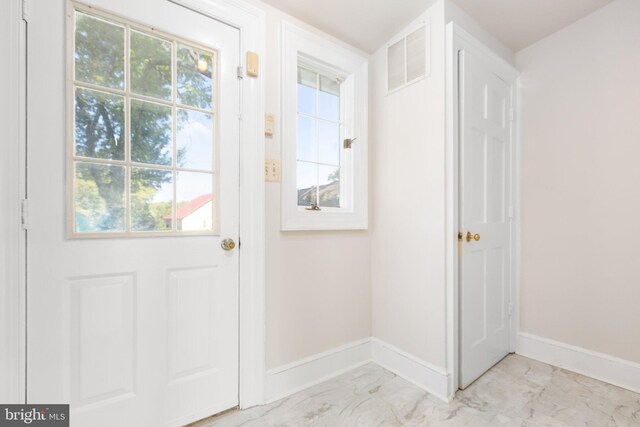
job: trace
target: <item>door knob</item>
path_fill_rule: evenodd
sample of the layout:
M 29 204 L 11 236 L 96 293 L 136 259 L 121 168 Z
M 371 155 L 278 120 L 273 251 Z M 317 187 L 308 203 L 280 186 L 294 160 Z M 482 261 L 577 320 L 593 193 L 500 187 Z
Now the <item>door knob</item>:
M 471 232 L 467 232 L 466 237 L 467 242 L 470 242 L 472 239 L 476 241 L 476 242 L 480 240 L 481 236 L 478 234 L 472 235 L 472 233 Z
M 236 245 L 233 239 L 224 239 L 223 241 L 222 239 L 221 245 L 222 249 L 226 251 L 230 251 L 234 249 L 236 246 Z

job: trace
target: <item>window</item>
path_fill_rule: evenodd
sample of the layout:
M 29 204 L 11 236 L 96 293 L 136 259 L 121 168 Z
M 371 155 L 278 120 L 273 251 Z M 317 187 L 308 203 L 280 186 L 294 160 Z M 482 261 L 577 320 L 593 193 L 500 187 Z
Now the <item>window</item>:
M 329 208 L 340 208 L 340 179 L 341 147 L 340 84 L 343 79 L 338 76 L 328 76 L 303 65 L 298 65 L 297 106 L 297 178 L 298 206 L 314 210 Z
M 285 23 L 283 29 L 283 135 L 282 230 L 363 229 L 367 227 L 367 132 L 366 128 L 367 106 L 367 58 L 289 24 Z
M 389 92 L 402 88 L 412 83 L 421 79 L 429 74 L 428 39 L 429 26 L 422 22 L 417 29 L 413 28 L 408 33 L 404 34 L 390 43 L 387 48 L 387 86 Z
M 73 47 L 70 74 L 73 80 L 70 86 L 70 181 L 71 185 L 70 220 L 73 236 L 118 235 L 123 233 L 162 235 L 181 233 L 215 233 L 217 229 L 216 219 L 215 144 L 215 86 L 216 52 L 150 29 L 139 28 L 123 21 L 78 7 L 74 12 Z

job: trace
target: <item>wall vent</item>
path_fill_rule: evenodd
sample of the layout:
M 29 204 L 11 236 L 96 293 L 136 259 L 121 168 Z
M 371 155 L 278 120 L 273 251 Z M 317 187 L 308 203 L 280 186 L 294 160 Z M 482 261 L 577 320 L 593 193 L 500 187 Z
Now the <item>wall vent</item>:
M 428 75 L 429 74 L 428 35 L 429 26 L 423 22 L 417 29 L 414 28 L 398 39 L 389 44 L 387 48 L 387 85 L 389 92 L 395 91 L 416 81 Z

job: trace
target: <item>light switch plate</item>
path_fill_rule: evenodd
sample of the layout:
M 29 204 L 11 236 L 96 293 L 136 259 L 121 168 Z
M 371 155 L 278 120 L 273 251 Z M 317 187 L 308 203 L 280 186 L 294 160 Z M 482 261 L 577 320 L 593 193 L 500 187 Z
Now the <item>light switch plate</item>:
M 274 114 L 266 114 L 265 119 L 265 135 L 269 136 L 273 136 L 275 131 L 275 119 Z
M 266 159 L 265 162 L 265 180 L 268 182 L 280 182 L 280 161 L 272 159 Z

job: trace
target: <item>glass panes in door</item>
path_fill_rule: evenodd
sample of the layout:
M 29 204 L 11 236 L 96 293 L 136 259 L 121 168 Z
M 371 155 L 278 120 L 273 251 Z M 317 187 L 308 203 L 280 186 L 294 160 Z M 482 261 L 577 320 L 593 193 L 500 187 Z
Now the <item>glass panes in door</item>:
M 341 184 L 340 186 L 342 148 L 341 143 L 342 125 L 341 120 L 340 79 L 336 76 L 330 76 L 303 66 L 298 66 L 297 105 L 297 182 L 298 206 L 307 209 L 340 208 Z
M 217 231 L 217 194 L 215 146 L 215 88 L 216 51 L 162 33 L 133 27 L 130 23 L 100 16 L 96 13 L 76 10 L 74 14 L 73 87 L 73 118 L 71 193 L 70 212 L 73 235 L 110 235 L 124 233 L 142 234 L 213 233 Z

